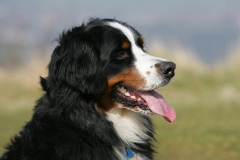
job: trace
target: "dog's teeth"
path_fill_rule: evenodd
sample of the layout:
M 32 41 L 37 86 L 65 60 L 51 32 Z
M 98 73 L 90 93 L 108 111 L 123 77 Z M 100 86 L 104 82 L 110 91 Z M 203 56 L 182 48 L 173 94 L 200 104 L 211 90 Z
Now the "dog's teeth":
M 126 91 L 127 90 L 123 87 L 118 87 L 118 89 L 121 93 L 125 93 Z
M 123 94 L 124 93 L 124 89 L 122 88 L 120 88 L 120 90 Z
M 127 96 L 130 96 L 130 93 L 129 92 L 125 92 L 126 97 Z
M 126 90 L 123 86 L 121 89 L 124 94 L 126 91 Z
M 136 99 L 136 97 L 135 96 L 131 96 L 132 99 Z
M 123 90 L 123 88 L 122 87 L 118 87 L 118 90 L 123 93 L 124 93 Z

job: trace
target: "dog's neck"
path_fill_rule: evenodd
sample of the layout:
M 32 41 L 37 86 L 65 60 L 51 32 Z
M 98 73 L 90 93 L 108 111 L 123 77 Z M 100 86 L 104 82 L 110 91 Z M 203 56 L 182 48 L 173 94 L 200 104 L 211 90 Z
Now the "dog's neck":
M 149 118 L 145 116 L 140 114 L 126 109 L 120 108 L 114 108 L 107 113 L 107 116 L 108 120 L 112 122 L 115 129 L 120 138 L 122 139 L 124 143 L 128 145 L 130 147 L 134 147 L 134 143 L 147 143 L 145 142 L 152 138 L 152 135 L 150 127 L 149 129 L 150 124 Z
M 147 116 L 122 108 L 114 108 L 107 113 L 107 119 L 112 122 L 116 132 L 121 139 L 122 139 L 123 143 L 121 146 L 114 146 L 115 151 L 121 159 L 126 159 L 126 157 L 124 157 L 124 151 L 125 153 L 127 149 L 133 149 L 132 155 L 133 154 L 134 156 L 130 159 L 137 160 L 148 160 L 148 159 L 145 154 L 140 152 L 146 147 L 142 147 L 141 144 L 146 145 L 150 143 L 150 142 L 153 138 L 152 127 L 151 122 Z M 135 152 L 134 149 L 140 150 L 136 152 Z

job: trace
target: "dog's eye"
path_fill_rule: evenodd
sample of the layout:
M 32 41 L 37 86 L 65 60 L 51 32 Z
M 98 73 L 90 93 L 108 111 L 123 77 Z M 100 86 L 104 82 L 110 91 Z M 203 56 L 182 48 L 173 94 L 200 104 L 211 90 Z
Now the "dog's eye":
M 117 59 L 121 60 L 128 57 L 128 54 L 125 52 L 119 52 L 116 57 Z

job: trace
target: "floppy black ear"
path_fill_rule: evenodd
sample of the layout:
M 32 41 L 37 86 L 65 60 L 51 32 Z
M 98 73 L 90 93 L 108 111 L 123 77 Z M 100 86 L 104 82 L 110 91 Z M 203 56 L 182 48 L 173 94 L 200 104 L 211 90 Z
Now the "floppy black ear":
M 53 80 L 53 82 L 58 83 L 58 82 L 67 84 L 71 87 L 80 91 L 85 94 L 97 94 L 103 91 L 107 84 L 107 79 L 103 71 L 101 62 L 99 52 L 93 40 L 91 35 L 85 31 L 84 31 L 80 28 L 76 28 L 71 31 L 64 33 L 60 39 L 59 44 L 55 49 L 52 55 L 51 61 L 49 65 L 49 77 L 50 84 Z
M 40 83 L 42 87 L 42 88 L 44 91 L 48 91 L 49 90 L 49 86 L 47 85 L 49 85 L 47 79 L 40 76 Z

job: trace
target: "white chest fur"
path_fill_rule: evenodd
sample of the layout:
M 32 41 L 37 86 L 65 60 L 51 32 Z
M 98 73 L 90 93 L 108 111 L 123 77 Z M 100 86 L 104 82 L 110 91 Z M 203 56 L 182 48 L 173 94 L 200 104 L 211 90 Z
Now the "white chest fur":
M 119 136 L 127 146 L 124 147 L 131 147 L 135 148 L 134 143 L 145 143 L 145 139 L 146 140 L 150 138 L 147 133 L 148 133 L 148 127 L 146 126 L 150 125 L 147 119 L 142 115 L 126 109 L 119 108 L 115 108 L 108 112 L 107 117 L 113 124 L 116 131 Z M 142 160 L 146 160 L 146 158 L 141 156 L 141 155 L 134 153 L 135 156 L 134 156 L 133 160 L 135 159 Z M 123 158 L 123 154 L 120 148 L 116 146 L 115 150 L 118 155 Z
M 126 110 L 128 109 L 115 108 L 108 112 L 107 118 L 112 122 L 120 138 L 126 143 L 131 146 L 133 142 L 134 143 L 144 143 L 146 139 L 147 139 L 151 138 L 147 135 L 148 130 L 147 126 L 149 125 L 148 122 L 144 116 L 138 113 L 136 113 L 132 111 Z

